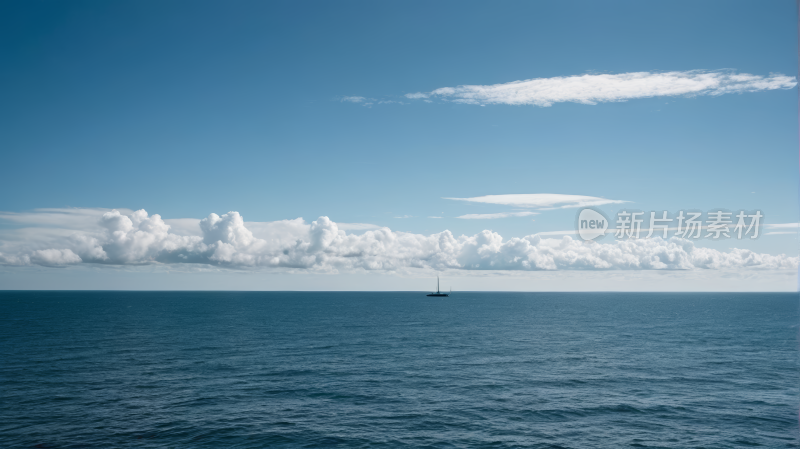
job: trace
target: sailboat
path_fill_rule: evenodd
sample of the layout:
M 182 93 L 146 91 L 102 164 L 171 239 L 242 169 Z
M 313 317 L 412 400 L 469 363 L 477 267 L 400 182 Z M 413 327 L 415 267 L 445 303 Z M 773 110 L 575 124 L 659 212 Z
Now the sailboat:
M 432 297 L 448 297 L 450 293 L 446 293 L 440 292 L 439 285 L 439 278 L 437 275 L 437 291 L 434 293 L 430 293 L 425 296 Z

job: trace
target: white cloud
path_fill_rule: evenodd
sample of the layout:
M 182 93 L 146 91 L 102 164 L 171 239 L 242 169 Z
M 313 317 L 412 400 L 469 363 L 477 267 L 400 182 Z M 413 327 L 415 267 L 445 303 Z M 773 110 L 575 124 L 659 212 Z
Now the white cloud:
M 125 265 L 162 264 L 204 264 L 235 268 L 260 267 L 327 271 L 431 269 L 536 271 L 541 270 L 682 270 L 709 269 L 797 269 L 798 257 L 762 254 L 738 248 L 725 252 L 695 246 L 693 242 L 677 238 L 666 240 L 658 238 L 606 243 L 584 242 L 568 237 L 550 239 L 535 235 L 505 240 L 500 234 L 486 230 L 472 236 L 455 236 L 449 231 L 428 235 L 396 232 L 384 227 L 356 235 L 347 233 L 327 217 L 321 217 L 310 224 L 301 219 L 262 223 L 246 223 L 237 211 L 222 215 L 212 214 L 196 222 L 200 235 L 179 235 L 157 214 L 149 215 L 143 210 L 127 213 L 116 210 L 104 212 L 100 217 L 82 210 L 66 210 L 65 214 L 74 216 L 66 221 L 72 229 L 61 230 L 45 227 L 28 227 L 0 233 L 0 264 L 58 266 L 83 263 Z M 47 212 L 42 212 L 43 221 L 49 226 L 55 226 Z M 32 211 L 26 224 L 34 225 L 36 213 Z M 79 220 L 84 220 L 85 230 L 76 229 Z
M 576 230 L 564 230 L 562 231 L 549 231 L 539 232 L 536 234 L 542 236 L 549 235 L 577 235 L 580 233 Z M 655 236 L 663 235 L 663 228 L 640 228 L 640 237 L 646 237 L 652 231 Z M 797 224 L 788 224 L 792 226 L 786 226 L 782 224 L 766 224 L 759 227 L 766 229 L 775 228 L 797 227 Z M 766 232 L 762 235 L 797 235 L 797 231 L 781 231 L 779 232 Z M 618 231 L 614 228 L 610 228 L 605 230 L 604 234 L 614 234 Z M 667 227 L 667 232 L 678 231 L 678 227 Z M 709 229 L 709 226 L 697 226 L 701 231 Z M 730 235 L 733 236 L 737 233 L 730 227 Z M 685 227 L 681 229 L 686 229 Z
M 539 213 L 533 212 L 509 212 L 505 213 L 481 214 L 468 214 L 456 217 L 460 219 L 495 219 L 513 217 L 521 217 L 535 215 Z
M 164 219 L 165 223 L 170 226 L 170 231 L 175 234 L 186 236 L 202 236 L 202 231 L 199 226 L 200 219 L 186 218 L 180 219 Z
M 100 226 L 95 222 L 100 219 L 104 213 L 111 211 L 113 209 L 97 208 L 41 208 L 23 212 L 10 212 L 0 211 L 0 220 L 9 222 L 14 224 L 41 227 L 51 226 L 55 225 L 62 229 L 80 229 L 85 230 L 87 222 L 91 222 L 98 226 Z M 128 209 L 117 209 L 122 213 L 128 215 L 134 212 Z
M 500 195 L 487 195 L 478 197 L 466 198 L 445 198 L 443 199 L 455 200 L 479 203 L 494 204 L 518 207 L 546 209 L 567 208 L 596 206 L 615 203 L 623 203 L 628 201 L 620 200 L 611 200 L 597 197 L 578 195 L 552 194 L 502 194 Z
M 592 105 L 597 103 L 626 101 L 632 99 L 665 96 L 692 96 L 705 95 L 716 96 L 724 94 L 794 88 L 797 83 L 794 77 L 781 74 L 762 76 L 736 72 L 732 70 L 719 70 L 713 71 L 693 70 L 689 71 L 655 72 L 636 72 L 616 74 L 590 74 L 560 77 L 532 79 L 492 85 L 463 85 L 455 87 L 444 87 L 425 93 L 421 92 L 406 94 L 407 98 L 416 99 L 440 98 L 452 102 L 470 104 L 494 104 L 548 106 L 562 102 L 572 102 Z
M 341 99 L 342 102 L 363 103 L 367 100 L 365 97 L 357 96 L 346 96 Z
M 765 224 L 764 227 L 768 229 L 796 229 L 800 228 L 800 223 L 779 223 L 777 224 Z
M 359 231 L 374 230 L 379 229 L 382 227 L 377 225 L 365 223 L 337 223 L 339 229 L 347 231 Z
M 46 249 L 47 250 L 34 250 L 30 256 L 31 263 L 46 266 L 60 266 L 81 263 L 83 260 L 69 249 Z

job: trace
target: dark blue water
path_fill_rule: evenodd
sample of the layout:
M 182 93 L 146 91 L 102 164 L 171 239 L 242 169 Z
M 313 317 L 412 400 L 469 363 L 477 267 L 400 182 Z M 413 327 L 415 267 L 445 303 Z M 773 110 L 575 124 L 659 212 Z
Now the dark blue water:
M 346 447 L 498 447 L 583 448 L 658 447 L 662 448 L 799 447 L 798 296 L 793 294 L 461 293 L 442 299 L 408 293 L 52 292 L 0 292 L 0 447 L 173 447 L 177 448 Z

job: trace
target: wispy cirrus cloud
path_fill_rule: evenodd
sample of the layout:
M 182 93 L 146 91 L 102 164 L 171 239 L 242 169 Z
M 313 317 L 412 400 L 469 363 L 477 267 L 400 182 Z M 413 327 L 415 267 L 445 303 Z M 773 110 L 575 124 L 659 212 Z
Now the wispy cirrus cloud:
M 502 213 L 480 214 L 468 214 L 455 217 L 461 219 L 494 219 L 514 217 L 522 217 L 534 215 L 539 214 L 536 212 L 532 212 L 525 211 L 521 212 L 508 212 Z
M 87 222 L 96 223 L 106 213 L 113 209 L 101 208 L 40 208 L 27 211 L 19 212 L 14 212 L 0 211 L 0 220 L 22 226 L 43 227 L 56 226 L 61 229 L 78 229 L 85 230 Z M 133 210 L 121 208 L 117 210 L 124 214 L 132 214 Z
M 341 98 L 341 101 L 344 102 L 359 103 L 363 103 L 367 101 L 367 98 L 359 96 L 346 96 Z
M 361 105 L 369 108 L 374 105 L 392 104 L 405 105 L 410 103 L 402 101 L 396 100 L 382 99 L 370 98 L 359 96 L 345 96 L 337 98 L 341 102 L 360 104 Z
M 405 94 L 408 99 L 426 99 L 437 98 L 447 101 L 468 104 L 489 104 L 528 105 L 548 107 L 556 103 L 571 102 L 592 105 L 604 102 L 617 102 L 640 98 L 667 96 L 717 96 L 725 94 L 751 92 L 793 88 L 798 84 L 795 77 L 774 73 L 765 76 L 742 73 L 737 73 L 732 69 L 710 71 L 702 70 L 659 72 L 633 72 L 617 74 L 591 74 L 546 78 L 538 78 L 491 85 L 464 85 L 438 88 L 430 92 L 420 92 Z
M 788 235 L 797 234 L 800 229 L 800 223 L 780 223 L 778 224 L 765 224 L 764 227 L 767 232 L 763 235 Z M 780 229 L 780 231 L 769 231 L 773 229 Z
M 381 228 L 381 226 L 367 223 L 337 223 L 340 229 L 347 231 L 359 231 L 376 230 Z
M 614 200 L 597 197 L 578 195 L 556 194 L 546 194 L 511 194 L 489 195 L 467 198 L 443 198 L 443 199 L 463 201 L 477 203 L 493 204 L 526 208 L 549 209 L 568 208 L 598 206 L 608 204 L 629 202 L 624 200 Z
M 800 223 L 778 223 L 776 224 L 765 224 L 764 227 L 770 229 L 796 229 L 800 228 Z

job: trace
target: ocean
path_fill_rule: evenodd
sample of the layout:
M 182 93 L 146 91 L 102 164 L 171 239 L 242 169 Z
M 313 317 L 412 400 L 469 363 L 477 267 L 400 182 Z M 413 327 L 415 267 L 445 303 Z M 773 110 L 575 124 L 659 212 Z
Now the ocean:
M 429 298 L 419 292 L 7 292 L 0 292 L 0 447 L 71 448 L 135 447 L 140 448 L 488 448 L 666 448 L 799 447 L 800 372 L 798 361 L 798 294 L 761 293 L 454 293 L 450 298 Z

